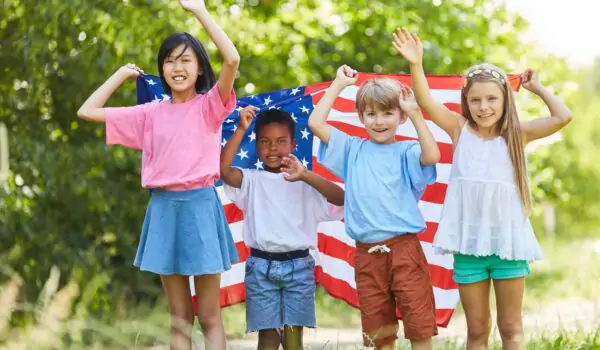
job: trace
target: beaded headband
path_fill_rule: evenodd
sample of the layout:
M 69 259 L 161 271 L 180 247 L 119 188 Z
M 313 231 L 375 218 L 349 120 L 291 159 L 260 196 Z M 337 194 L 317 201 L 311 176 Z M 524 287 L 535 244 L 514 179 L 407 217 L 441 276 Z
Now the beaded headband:
M 503 75 L 495 70 L 489 69 L 477 69 L 472 72 L 468 73 L 462 87 L 464 89 L 468 83 L 472 78 L 485 72 L 491 74 L 493 78 L 503 84 L 505 84 L 505 79 Z

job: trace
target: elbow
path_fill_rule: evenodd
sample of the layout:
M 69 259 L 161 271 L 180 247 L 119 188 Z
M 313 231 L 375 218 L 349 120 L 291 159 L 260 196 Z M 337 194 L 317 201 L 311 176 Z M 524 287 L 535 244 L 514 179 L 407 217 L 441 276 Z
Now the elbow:
M 319 128 L 323 126 L 324 123 L 318 122 L 313 118 L 311 117 L 309 117 L 308 124 L 309 127 L 314 134 Z
M 236 68 L 239 66 L 240 62 L 240 56 L 238 52 L 236 51 L 235 53 L 225 59 L 223 63 L 224 65 L 229 67 L 232 68 Z
M 427 154 L 422 157 L 422 163 L 424 166 L 428 166 L 437 164 L 441 159 L 441 155 L 438 149 L 437 149 L 433 152 L 431 152 Z
M 77 112 L 77 117 L 80 119 L 85 119 L 83 120 L 87 119 L 87 114 L 82 106 Z
M 572 112 L 571 114 L 569 110 L 569 113 L 562 117 L 562 122 L 563 126 L 565 126 L 569 124 L 572 120 Z

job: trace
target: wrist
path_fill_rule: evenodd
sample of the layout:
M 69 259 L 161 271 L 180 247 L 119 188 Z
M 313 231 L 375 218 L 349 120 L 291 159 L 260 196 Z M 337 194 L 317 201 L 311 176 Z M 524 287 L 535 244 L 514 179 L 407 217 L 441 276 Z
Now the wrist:
M 412 63 L 409 64 L 409 67 L 411 71 L 414 70 L 423 70 L 423 67 L 422 62 L 420 59 L 419 61 Z

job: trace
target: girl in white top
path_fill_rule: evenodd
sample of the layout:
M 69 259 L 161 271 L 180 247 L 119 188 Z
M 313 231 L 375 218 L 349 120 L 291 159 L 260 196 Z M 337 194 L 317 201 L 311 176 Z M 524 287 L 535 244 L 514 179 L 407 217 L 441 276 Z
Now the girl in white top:
M 483 64 L 470 67 L 461 92 L 462 115 L 452 111 L 431 96 L 422 65 L 423 48 L 418 37 L 404 29 L 398 29 L 393 35 L 393 46 L 409 63 L 417 101 L 435 124 L 448 133 L 454 146 L 453 164 L 442 215 L 434 241 L 437 253 L 454 253 L 454 280 L 458 283 L 461 300 L 465 312 L 468 330 L 467 349 L 487 348 L 491 322 L 489 302 L 490 280 L 494 282 L 498 313 L 498 325 L 504 349 L 519 349 L 523 338 L 522 323 L 522 301 L 524 290 L 524 278 L 529 272 L 529 263 L 542 258 L 542 253 L 531 226 L 529 219 L 532 204 L 528 186 L 524 146 L 529 142 L 555 133 L 571 121 L 571 111 L 547 88 L 542 86 L 535 71 L 527 70 L 522 76 L 522 86 L 543 99 L 550 111 L 551 117 L 525 121 L 519 120 L 512 92 L 506 74 L 493 65 Z

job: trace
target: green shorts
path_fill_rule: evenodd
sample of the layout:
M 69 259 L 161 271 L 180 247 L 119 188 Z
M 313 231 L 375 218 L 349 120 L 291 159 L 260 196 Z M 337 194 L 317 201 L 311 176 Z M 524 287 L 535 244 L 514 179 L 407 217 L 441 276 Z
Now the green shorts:
M 497 255 L 487 256 L 477 256 L 458 254 L 454 254 L 454 269 L 453 278 L 456 283 L 463 284 L 475 283 L 481 281 L 489 279 L 507 279 L 523 277 L 530 274 L 530 270 L 528 262 L 524 260 L 506 260 L 500 259 Z

